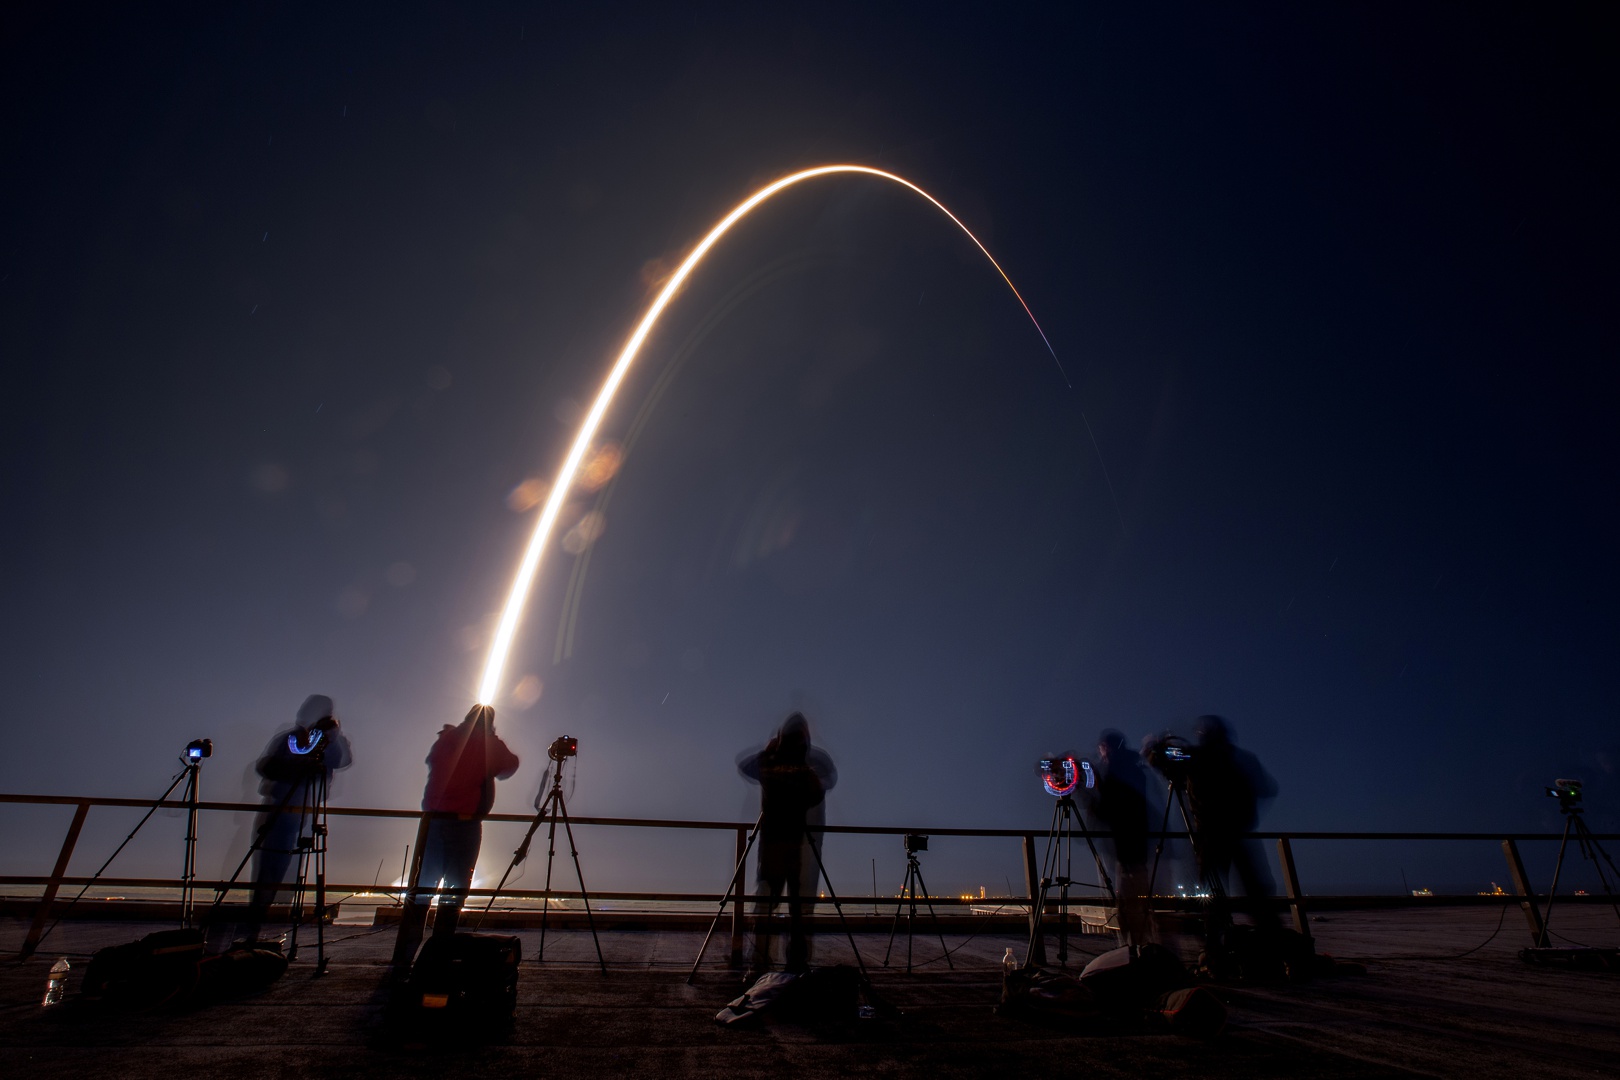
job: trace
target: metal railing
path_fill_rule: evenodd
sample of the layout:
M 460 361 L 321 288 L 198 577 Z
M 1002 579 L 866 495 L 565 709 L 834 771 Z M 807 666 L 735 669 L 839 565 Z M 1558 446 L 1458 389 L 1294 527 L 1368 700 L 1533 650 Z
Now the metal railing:
M 1322 902 L 1302 891 L 1292 846 L 1299 841 L 1485 841 L 1500 843 L 1514 889 L 1513 894 L 1482 894 L 1479 901 L 1519 903 L 1533 937 L 1540 939 L 1544 930 L 1541 910 L 1518 848 L 1520 841 L 1560 841 L 1565 834 L 1536 832 L 1392 832 L 1298 831 L 1252 833 L 1252 839 L 1275 841 L 1284 895 L 1268 902 L 1288 907 L 1296 930 L 1309 937 L 1308 905 Z M 73 806 L 75 810 L 51 872 L 45 875 L 0 874 L 0 886 L 43 886 L 20 956 L 26 959 L 38 944 L 61 888 L 96 883 L 124 888 L 181 889 L 179 878 L 91 877 L 66 874 L 91 807 L 192 810 L 190 802 L 121 798 L 0 793 L 0 804 Z M 1017 839 L 1020 843 L 1027 894 L 993 899 L 1004 906 L 1025 907 L 1032 927 L 1036 922 L 1033 899 L 1041 892 L 1037 840 L 1047 836 L 1047 830 L 828 825 L 817 828 L 825 833 L 898 836 L 910 833 L 957 837 Z M 733 832 L 737 862 L 741 862 L 754 822 L 569 816 L 573 825 Z M 611 901 L 719 904 L 726 896 L 720 893 L 592 891 L 590 897 Z M 415 810 L 328 806 L 328 816 L 423 821 L 423 812 Z M 498 895 L 515 899 L 577 899 L 582 894 L 559 889 L 542 890 L 501 888 Z M 197 811 L 260 814 L 269 809 L 262 803 L 198 801 Z M 737 890 L 731 902 L 733 953 L 741 947 L 745 902 L 755 899 Z M 371 884 L 328 883 L 326 889 L 337 894 L 390 893 Z M 195 889 L 248 891 L 253 882 L 194 880 Z M 931 895 L 927 900 L 942 907 L 983 906 L 987 900 Z M 900 904 L 896 896 L 843 896 L 851 904 Z M 484 820 L 497 823 L 532 823 L 534 814 L 490 814 Z M 1154 896 L 1155 906 L 1183 907 L 1197 902 Z M 494 897 L 496 889 L 476 888 L 461 890 L 470 897 Z M 1148 833 L 1153 838 L 1186 839 L 1186 832 Z M 1593 833 L 1595 840 L 1620 840 L 1620 834 Z M 1370 896 L 1357 898 L 1370 905 L 1394 898 Z M 1079 904 L 1105 897 L 1075 897 L 1070 902 Z M 418 892 L 433 893 L 444 890 L 424 888 Z

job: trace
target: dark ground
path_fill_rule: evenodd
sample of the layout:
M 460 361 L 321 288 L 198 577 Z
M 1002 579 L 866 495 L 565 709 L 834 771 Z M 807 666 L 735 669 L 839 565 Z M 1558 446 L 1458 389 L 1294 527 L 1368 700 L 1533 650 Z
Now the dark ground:
M 742 989 L 739 979 L 714 960 L 690 988 L 684 981 L 701 936 L 687 931 L 613 932 L 602 937 L 610 974 L 595 970 L 588 933 L 570 931 L 548 935 L 546 963 L 524 962 L 516 1025 L 509 1042 L 455 1051 L 392 1046 L 382 1036 L 382 984 L 393 933 L 338 926 L 331 935 L 329 976 L 312 980 L 312 949 L 277 984 L 256 998 L 177 1013 L 113 1014 L 71 999 L 91 949 L 134 939 L 150 927 L 127 923 L 62 923 L 37 959 L 0 964 L 0 1075 L 11 1077 L 162 1076 L 302 1077 L 413 1076 L 673 1077 L 1038 1075 L 1256 1077 L 1510 1076 L 1560 1078 L 1614 1076 L 1620 1057 L 1620 976 L 1529 968 L 1516 957 L 1528 937 L 1516 908 L 1332 913 L 1313 923 L 1320 950 L 1366 962 L 1368 971 L 1280 989 L 1221 988 L 1232 1014 L 1226 1034 L 1207 1042 L 1171 1035 L 1089 1036 L 997 1018 L 991 1011 L 999 992 L 999 958 L 1009 944 L 1021 955 L 1023 943 L 1010 936 L 948 936 L 957 970 L 933 962 L 915 972 L 873 969 L 873 984 L 906 1014 L 904 1021 L 867 1020 L 840 1036 L 781 1024 L 742 1030 L 716 1025 L 713 1014 Z M 1554 927 L 1585 944 L 1616 945 L 1620 934 L 1610 909 L 1594 906 L 1561 910 Z M 68 1003 L 48 1011 L 39 1007 L 49 965 L 61 954 L 74 961 Z M 819 964 L 849 960 L 848 945 L 831 933 L 816 939 Z M 20 920 L 0 920 L 0 948 L 14 953 L 26 928 Z M 857 937 L 869 966 L 882 958 L 886 934 Z M 1111 938 L 1083 937 L 1071 965 L 1111 946 Z M 918 936 L 916 961 L 938 957 L 938 944 Z M 525 956 L 533 958 L 539 932 L 523 930 Z

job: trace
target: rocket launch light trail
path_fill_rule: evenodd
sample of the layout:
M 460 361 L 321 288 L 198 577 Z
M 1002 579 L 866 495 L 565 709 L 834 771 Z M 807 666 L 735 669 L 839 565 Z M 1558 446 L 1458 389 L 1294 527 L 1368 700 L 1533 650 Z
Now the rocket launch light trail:
M 702 238 L 660 290 L 624 346 L 585 417 L 559 471 L 514 578 L 487 659 L 477 697 L 479 703 L 494 704 L 510 647 L 544 550 L 570 488 L 618 388 L 655 324 L 678 290 L 709 250 L 744 216 L 777 193 L 806 180 L 834 174 L 864 174 L 896 183 L 924 198 L 960 228 L 991 263 L 1025 311 L 1068 384 L 1067 374 L 1030 308 L 1001 266 L 967 226 L 933 196 L 903 177 L 875 168 L 850 164 L 836 164 L 812 168 L 787 175 L 759 189 L 734 208 Z

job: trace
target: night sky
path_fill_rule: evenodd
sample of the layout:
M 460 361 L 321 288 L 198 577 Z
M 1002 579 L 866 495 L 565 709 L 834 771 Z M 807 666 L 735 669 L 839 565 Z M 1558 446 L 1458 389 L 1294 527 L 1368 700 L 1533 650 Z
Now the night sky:
M 1057 17 L 995 9 L 617 10 L 445 6 L 408 11 L 238 9 L 185 19 L 64 7 L 5 17 L 0 353 L 5 359 L 0 679 L 8 690 L 0 791 L 155 797 L 189 738 L 212 737 L 205 796 L 252 798 L 251 762 L 309 693 L 331 694 L 356 751 L 335 802 L 416 807 L 434 732 L 466 713 L 513 567 L 579 416 L 660 279 L 733 203 L 785 171 L 843 160 L 897 171 L 931 191 L 977 232 L 1023 291 L 1062 366 L 974 246 L 924 201 L 880 180 L 844 177 L 802 184 L 749 219 L 715 250 L 663 320 L 602 429 L 623 460 L 570 500 L 510 661 L 497 726 L 525 762 L 496 809 L 529 808 L 552 737 L 580 737 L 573 813 L 751 821 L 758 801 L 732 762 L 797 707 L 840 766 L 831 823 L 1045 829 L 1050 811 L 1033 763 L 1050 750 L 1089 751 L 1105 726 L 1139 737 L 1219 712 L 1279 780 L 1266 828 L 1341 830 L 1556 830 L 1553 778 L 1584 777 L 1595 828 L 1620 828 L 1616 349 L 1616 33 L 1594 6 L 1531 14 L 1424 5 L 1100 8 Z M 1307 889 L 1485 888 L 1506 869 L 1490 845 L 1302 848 Z M 581 855 L 594 888 L 721 889 L 732 840 L 585 830 Z M 1022 888 L 1014 843 L 935 841 L 926 869 L 935 890 Z M 840 892 L 893 891 L 905 867 L 897 840 L 833 839 L 827 857 Z M 67 812 L 0 809 L 14 873 L 48 870 Z M 369 880 L 379 859 L 395 867 L 409 828 L 334 826 L 334 876 Z M 178 873 L 179 821 L 161 817 L 129 868 Z M 87 833 L 74 867 L 95 866 L 131 823 L 110 813 Z M 233 863 L 246 826 L 214 818 L 204 871 Z M 491 832 L 482 871 L 498 874 L 517 835 Z

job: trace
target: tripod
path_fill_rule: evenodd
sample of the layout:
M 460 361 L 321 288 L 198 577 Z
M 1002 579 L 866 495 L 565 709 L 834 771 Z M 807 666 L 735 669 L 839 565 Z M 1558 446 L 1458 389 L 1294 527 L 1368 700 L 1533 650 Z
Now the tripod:
M 755 823 L 737 863 L 725 894 L 721 898 L 717 911 L 701 946 L 688 977 L 687 984 L 691 986 L 711 939 L 733 895 L 740 893 L 748 856 L 759 836 L 764 816 L 763 811 Z M 828 893 L 850 945 L 863 979 L 867 976 L 864 964 L 837 895 L 827 874 L 818 845 L 807 822 L 801 834 L 802 842 L 809 846 L 815 858 L 818 870 L 817 882 L 826 881 Z M 789 903 L 800 902 L 800 897 L 787 898 Z M 767 913 L 760 918 L 770 917 Z
M 196 848 L 198 835 L 199 783 L 202 758 L 208 755 L 188 748 L 185 756 L 181 759 L 183 766 L 126 837 L 65 907 L 71 907 L 82 898 L 175 790 L 184 782 L 185 786 L 182 798 L 187 807 L 188 821 L 183 860 L 181 909 L 181 928 L 192 928 L 196 870 Z M 59 923 L 62 915 L 35 936 L 45 917 L 45 906 L 51 898 L 48 894 L 20 954 L 23 959 L 30 956 Z M 209 742 L 208 753 L 213 751 Z
M 541 922 L 541 934 L 536 960 L 543 961 L 549 914 L 553 865 L 556 852 L 555 842 L 558 820 L 563 824 L 580 887 L 580 891 L 602 974 L 606 975 L 607 971 L 594 921 L 562 789 L 562 766 L 566 756 L 553 751 L 554 773 L 551 789 L 537 807 L 537 813 L 480 916 L 479 926 L 515 868 L 526 859 L 531 842 L 541 823 L 549 821 L 547 865 Z
M 326 897 L 327 809 L 328 775 L 323 762 L 318 761 L 319 768 L 313 778 L 305 784 L 297 847 L 297 865 L 291 911 L 292 926 L 288 954 L 289 962 L 297 959 L 299 949 L 298 937 L 303 918 L 309 875 L 312 870 L 315 877 L 315 897 L 317 948 L 316 976 L 325 975 L 327 968 L 327 959 L 324 952 L 324 929 L 326 921 Z M 305 836 L 303 824 L 308 822 L 310 832 Z
M 1558 854 L 1551 888 L 1548 895 L 1547 908 L 1536 947 L 1542 949 L 1549 948 L 1550 919 L 1565 855 L 1572 833 L 1575 837 L 1581 855 L 1592 862 L 1616 912 L 1616 917 L 1620 919 L 1620 903 L 1616 903 L 1615 895 L 1608 878 L 1604 873 L 1602 863 L 1606 862 L 1619 880 L 1620 870 L 1592 834 L 1582 816 L 1583 810 L 1575 800 L 1560 794 L 1560 808 L 1567 819 Z
M 912 951 L 913 931 L 917 908 L 917 888 L 921 886 L 923 898 L 949 968 L 954 971 L 954 963 L 946 946 L 924 881 L 921 874 L 917 851 L 927 849 L 927 837 L 908 833 L 904 839 L 907 862 L 907 868 L 901 891 L 897 901 L 896 913 L 883 963 L 887 968 L 895 937 L 900 924 L 904 906 L 907 932 L 907 957 L 906 970 L 908 974 L 912 972 Z
M 1048 893 L 1055 884 L 1059 890 L 1059 945 L 1057 954 L 1061 964 L 1066 964 L 1068 953 L 1068 916 L 1069 890 L 1075 883 L 1072 878 L 1072 842 L 1078 823 L 1078 832 L 1084 839 L 1098 870 L 1102 885 L 1112 903 L 1118 904 L 1114 887 L 1078 807 L 1071 796 L 1064 795 L 1057 798 L 1048 834 L 1039 893 L 1034 902 L 1029 940 L 1026 951 L 1026 964 L 1035 961 L 1037 947 L 1042 941 L 1042 927 Z
M 211 909 L 210 921 L 254 854 L 267 851 L 296 857 L 291 916 L 292 925 L 288 956 L 289 961 L 296 959 L 298 950 L 298 931 L 303 919 L 309 872 L 314 871 L 317 942 L 316 977 L 326 974 L 327 960 L 324 950 L 324 927 L 326 914 L 325 875 L 327 840 L 327 799 L 329 775 L 322 751 L 317 749 L 309 762 L 307 775 L 292 782 L 258 828 L 254 839 L 228 880 L 218 888 Z M 283 814 L 288 813 L 293 793 L 300 793 L 300 804 L 293 847 L 288 850 L 266 847 L 273 831 L 284 828 Z M 257 919 L 266 912 L 280 883 L 256 882 L 249 912 Z M 269 891 L 270 901 L 260 900 L 265 889 Z

